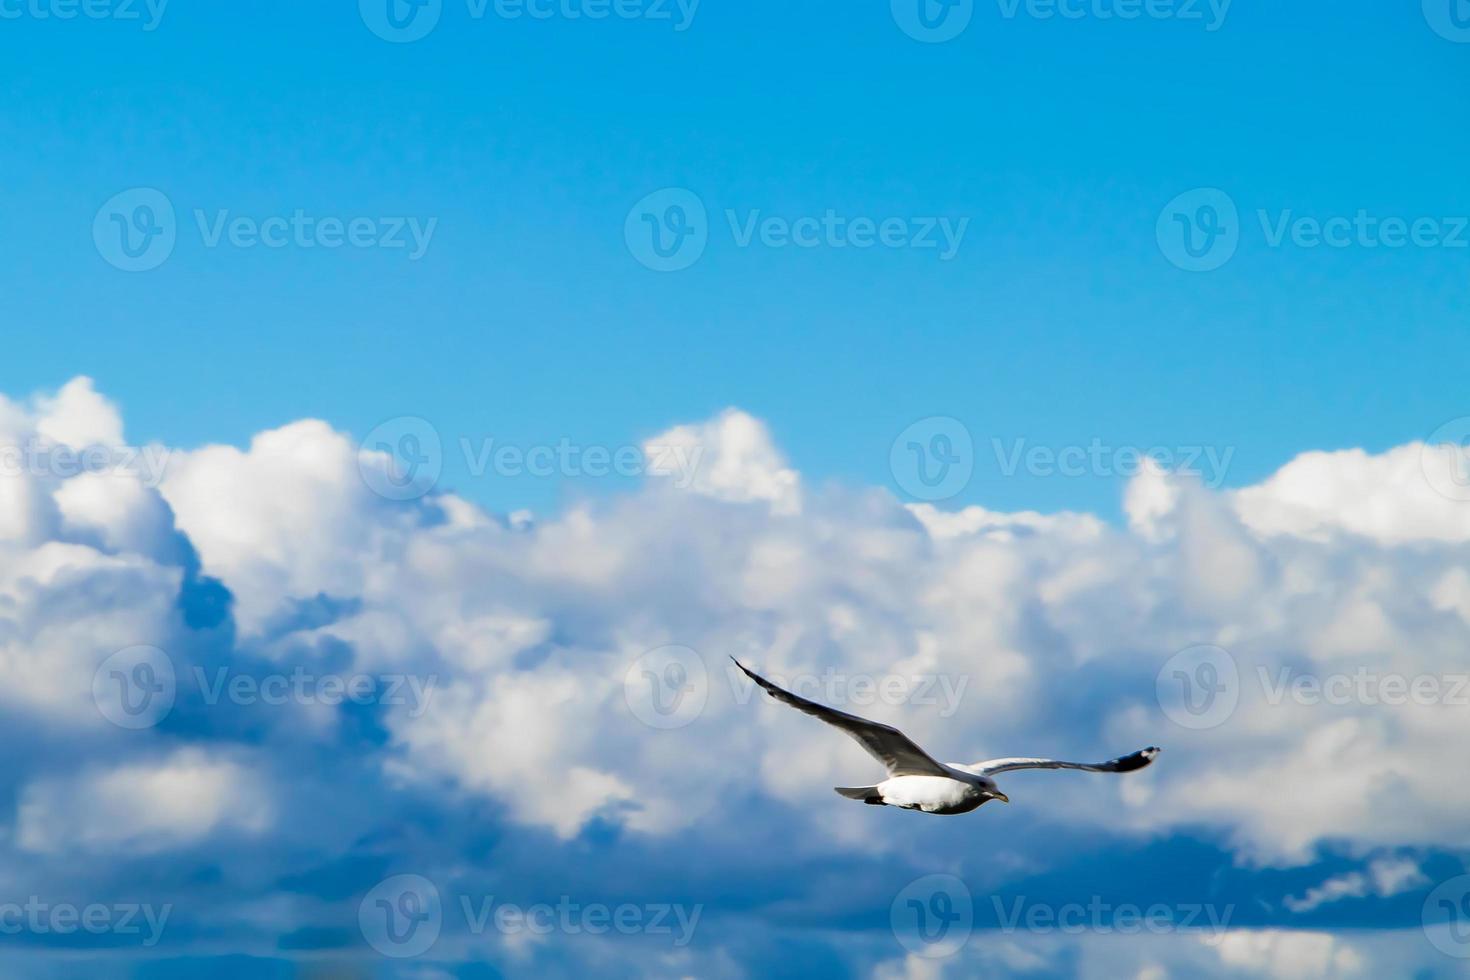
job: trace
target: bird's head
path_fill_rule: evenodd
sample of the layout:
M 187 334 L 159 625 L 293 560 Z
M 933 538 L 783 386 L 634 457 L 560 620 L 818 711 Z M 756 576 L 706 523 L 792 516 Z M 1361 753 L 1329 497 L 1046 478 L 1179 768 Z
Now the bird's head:
M 1010 803 L 1009 799 L 998 787 L 993 780 L 987 777 L 981 777 L 979 783 L 979 788 L 983 795 L 985 800 L 997 799 L 1003 802 Z

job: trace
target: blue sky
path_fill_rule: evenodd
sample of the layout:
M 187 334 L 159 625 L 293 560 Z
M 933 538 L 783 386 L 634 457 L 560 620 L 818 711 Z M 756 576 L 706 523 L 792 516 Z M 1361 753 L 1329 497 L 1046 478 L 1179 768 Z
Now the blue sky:
M 1304 448 L 1392 445 L 1422 436 L 1457 412 L 1467 250 L 1268 247 L 1254 213 L 1436 217 L 1470 213 L 1462 180 L 1465 48 L 1435 35 L 1416 6 L 1235 3 L 1213 33 L 1205 21 L 1003 18 L 1001 5 L 980 3 L 966 32 L 946 44 L 916 44 L 883 5 L 700 4 L 687 31 L 667 21 L 474 18 L 454 1 L 423 41 L 389 45 L 367 30 L 351 6 L 261 3 L 245 9 L 169 5 L 155 30 L 120 21 L 7 20 L 3 171 L 12 197 L 1 247 L 12 336 L 0 382 L 22 393 L 88 373 L 127 408 L 132 437 L 198 446 L 311 415 L 361 435 L 389 415 L 425 416 L 449 438 L 620 445 L 733 404 L 765 419 L 809 475 L 883 483 L 889 442 L 915 418 L 961 418 L 979 444 L 976 477 L 961 499 L 994 507 L 1117 511 L 1118 480 L 1005 478 L 990 442 L 1235 447 L 1229 482 L 1255 481 Z M 191 213 L 417 216 L 438 221 L 429 251 L 417 262 L 391 250 L 205 249 Z M 737 248 L 721 217 L 726 209 L 770 215 L 945 216 L 970 219 L 959 253 L 947 263 L 925 249 Z M 645 194 L 670 185 L 696 191 L 718 227 L 705 256 L 683 273 L 653 274 L 632 260 L 621 235 L 627 210 Z M 100 259 L 88 234 L 97 209 L 115 193 L 141 185 L 165 191 L 185 230 L 169 262 L 148 274 L 123 274 Z M 1160 209 L 1178 193 L 1211 185 L 1228 191 L 1245 219 L 1240 253 L 1220 271 L 1189 275 L 1165 261 L 1153 233 Z M 539 507 L 596 488 L 530 479 L 476 480 L 451 459 L 446 481 L 494 508 Z
M 425 37 L 395 44 L 372 30 L 378 1 L 231 5 L 97 1 L 102 18 L 59 19 L 67 0 L 0 0 L 2 315 L 0 447 L 162 445 L 173 455 L 156 475 L 0 470 L 0 937 L 26 980 L 69 975 L 347 977 L 649 976 L 1066 977 L 1457 975 L 1470 948 L 1442 923 L 1470 921 L 1468 790 L 1436 768 L 1461 764 L 1465 707 L 1454 693 L 1406 707 L 1360 692 L 1341 703 L 1272 693 L 1282 670 L 1328 682 L 1368 673 L 1453 684 L 1470 674 L 1465 459 L 1417 442 L 1466 415 L 1470 38 L 1445 4 L 1155 2 L 1173 16 L 1118 19 L 1128 0 L 1061 0 L 1077 17 L 1044 17 L 1045 1 L 975 0 L 967 27 L 938 44 L 905 33 L 906 3 L 622 3 L 670 17 L 571 18 L 579 0 L 536 0 L 551 17 L 473 16 L 468 0 L 445 0 Z M 853 683 L 872 678 L 960 683 L 953 709 L 909 696 L 871 709 L 958 759 L 1033 753 L 1103 758 L 1159 742 L 1163 761 L 1135 778 L 1016 774 L 1010 806 L 947 821 L 846 803 L 828 790 L 863 778 L 871 761 L 817 724 L 728 683 L 728 653 L 785 678 L 839 677 L 833 699 L 861 711 Z M 644 932 L 604 944 L 477 931 L 459 903 L 555 904 L 568 895 L 581 904 L 701 910 L 690 946 Z M 6 929 L 6 902 L 33 894 L 72 904 L 167 903 L 177 911 L 160 947 Z M 492 445 L 697 451 L 698 478 L 477 472 Z M 423 876 L 444 904 L 439 943 L 419 958 L 387 957 L 358 912 L 399 875 Z M 435 695 L 421 715 L 375 693 L 362 705 L 209 693 L 215 670 L 266 686 L 296 672 L 428 683 Z M 951 874 L 973 902 L 975 937 L 956 958 L 930 961 L 898 923 L 906 887 Z M 140 651 L 178 684 L 172 706 L 140 731 L 119 727 L 93 684 Z M 1113 913 L 1065 935 L 1005 928 L 1012 903 L 1054 912 L 1092 901 L 1167 909 L 1166 934 L 1118 944 Z M 631 694 L 649 655 L 689 650 L 698 715 L 666 731 Z M 1228 715 L 1197 726 L 1166 696 L 1183 654 L 1204 648 L 1232 696 Z M 390 451 L 430 431 L 438 481 L 395 495 Z M 173 246 L 129 272 L 114 219 L 167 229 Z M 666 272 L 639 231 L 683 215 L 698 236 Z M 960 476 L 930 496 L 905 463 L 910 443 L 961 462 Z M 268 248 L 252 228 L 298 215 L 314 229 Z M 323 222 L 364 223 L 367 246 L 323 247 Z M 1202 476 L 1117 471 L 1135 449 Z M 1193 905 L 1229 916 L 1229 935 L 1179 925 Z M 1028 455 L 1094 452 L 1073 476 Z M 898 245 L 861 247 L 861 224 L 895 226 Z M 782 243 L 786 226 L 822 229 L 814 247 Z

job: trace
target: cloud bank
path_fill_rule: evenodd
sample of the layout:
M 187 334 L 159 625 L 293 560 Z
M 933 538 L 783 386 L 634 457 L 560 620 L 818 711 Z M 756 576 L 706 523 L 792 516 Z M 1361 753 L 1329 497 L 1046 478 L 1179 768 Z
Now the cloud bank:
M 1426 890 L 1470 848 L 1470 784 L 1462 775 L 1470 666 L 1470 505 L 1436 490 L 1465 463 L 1456 450 L 1409 444 L 1376 456 L 1357 450 L 1304 453 L 1258 485 L 1220 492 L 1151 467 L 1126 486 L 1126 527 L 1083 514 L 1008 513 L 903 502 L 886 489 L 807 485 L 759 420 L 735 409 L 648 438 L 699 463 L 692 480 L 651 468 L 640 486 L 546 516 L 505 519 L 447 491 L 399 502 L 376 495 L 364 475 L 393 464 L 322 421 L 302 420 L 257 435 L 247 447 L 127 447 L 121 414 L 84 378 L 51 395 L 0 403 L 0 441 L 40 453 L 0 474 L 0 686 L 9 733 L 6 891 L 116 901 L 130 891 L 179 905 L 160 949 L 178 956 L 334 957 L 364 970 L 380 960 L 356 921 L 362 897 L 388 874 L 426 875 L 446 900 L 489 894 L 708 906 L 695 942 L 675 949 L 652 935 L 547 943 L 531 933 L 468 935 L 449 921 L 433 950 L 401 969 L 561 970 L 596 962 L 610 973 L 739 976 L 763 969 L 749 932 L 830 973 L 887 976 L 968 975 L 981 958 L 1010 974 L 1090 975 L 1102 936 L 1013 937 L 943 962 L 905 956 L 887 922 L 889 900 L 908 880 L 938 870 L 961 876 L 978 899 L 1007 888 L 1056 896 L 1055 874 L 1101 848 L 1162 858 L 1184 842 L 1211 850 L 1267 912 L 1210 946 L 1182 933 L 1104 960 L 1143 978 L 1194 967 L 1225 975 L 1338 976 L 1369 970 L 1379 954 L 1454 965 L 1424 942 L 1414 917 Z M 1017 773 L 1004 785 L 1024 815 L 981 813 L 963 826 L 844 804 L 829 789 L 873 774 L 857 747 L 737 682 L 728 655 L 903 729 L 942 758 L 963 762 L 1013 754 L 1092 759 L 1161 743 L 1161 764 L 1125 780 Z M 1394 938 L 1314 932 L 1303 917 L 1398 899 Z M 1226 655 L 1179 672 L 1183 699 L 1227 693 L 1232 707 L 1194 724 L 1167 703 L 1174 657 L 1202 646 Z M 131 727 L 100 703 L 169 675 L 167 712 Z M 1165 891 L 1224 903 L 1212 881 L 1179 873 Z M 58 464 L 91 449 L 97 465 Z M 134 647 L 157 654 L 107 664 Z

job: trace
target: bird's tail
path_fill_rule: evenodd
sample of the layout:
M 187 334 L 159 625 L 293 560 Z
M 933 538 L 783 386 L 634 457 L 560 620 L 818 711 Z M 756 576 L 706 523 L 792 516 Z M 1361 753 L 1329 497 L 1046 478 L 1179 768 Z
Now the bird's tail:
M 837 793 L 849 799 L 858 800 L 871 805 L 885 805 L 876 786 L 866 787 L 834 787 Z

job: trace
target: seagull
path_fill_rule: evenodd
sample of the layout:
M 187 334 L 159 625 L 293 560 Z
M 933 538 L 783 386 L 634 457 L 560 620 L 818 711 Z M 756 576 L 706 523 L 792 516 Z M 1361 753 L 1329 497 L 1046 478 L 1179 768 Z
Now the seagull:
M 888 779 L 871 786 L 834 788 L 839 795 L 871 805 L 892 806 L 940 815 L 952 815 L 970 812 L 992 799 L 1009 803 L 992 778 L 995 774 L 1026 769 L 1069 769 L 1093 772 L 1128 773 L 1147 767 L 1162 750 L 1152 746 L 1107 762 L 1092 764 L 1033 758 L 1004 758 L 969 764 L 939 763 L 897 728 L 849 714 L 800 697 L 766 680 L 732 657 L 738 668 L 774 698 L 846 732 L 886 768 Z

